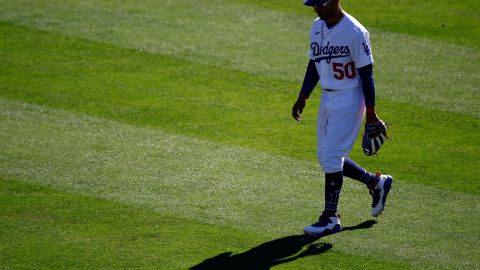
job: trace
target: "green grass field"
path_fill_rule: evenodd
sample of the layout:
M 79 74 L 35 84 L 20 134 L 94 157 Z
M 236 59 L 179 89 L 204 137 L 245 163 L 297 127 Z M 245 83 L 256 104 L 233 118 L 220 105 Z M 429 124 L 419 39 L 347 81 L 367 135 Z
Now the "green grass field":
M 350 156 L 368 170 L 390 173 L 396 178 L 385 214 L 374 220 L 369 214 L 370 195 L 358 182 L 345 179 L 340 208 L 344 232 L 318 239 L 301 236 L 303 227 L 315 221 L 323 205 L 323 176 L 315 158 L 315 123 L 320 91 L 316 90 L 307 104 L 301 124 L 291 119 L 290 109 L 297 96 L 307 61 L 308 31 L 315 14 L 299 1 L 250 0 L 160 1 L 54 1 L 0 0 L 0 213 L 0 269 L 477 269 L 480 264 L 480 182 L 478 162 L 480 151 L 480 53 L 480 10 L 478 1 L 342 1 L 342 6 L 370 29 L 374 56 L 378 113 L 391 124 L 391 137 L 377 157 L 364 157 L 358 139 Z

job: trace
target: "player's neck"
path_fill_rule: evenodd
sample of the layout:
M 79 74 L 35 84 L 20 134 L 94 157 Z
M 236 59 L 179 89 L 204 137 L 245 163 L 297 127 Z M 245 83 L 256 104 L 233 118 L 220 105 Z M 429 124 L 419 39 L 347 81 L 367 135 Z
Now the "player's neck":
M 339 8 L 339 9 L 328 18 L 325 19 L 326 24 L 331 27 L 328 28 L 330 28 L 334 26 L 340 22 L 344 15 L 342 9 Z

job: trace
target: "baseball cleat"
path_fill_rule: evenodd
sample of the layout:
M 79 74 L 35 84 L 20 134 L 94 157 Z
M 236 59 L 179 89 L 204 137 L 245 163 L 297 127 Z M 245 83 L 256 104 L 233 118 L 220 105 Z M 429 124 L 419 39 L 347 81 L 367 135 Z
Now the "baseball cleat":
M 380 174 L 378 183 L 375 188 L 376 189 L 370 189 L 370 193 L 372 197 L 373 200 L 371 213 L 373 217 L 376 217 L 381 214 L 385 207 L 386 203 L 387 196 L 391 188 L 392 183 L 393 179 L 392 176 L 388 175 L 381 175 Z
M 341 230 L 341 226 L 339 216 L 338 214 L 330 215 L 326 215 L 324 212 L 320 217 L 318 222 L 304 228 L 304 233 L 309 236 L 315 237 L 319 237 L 339 232 Z

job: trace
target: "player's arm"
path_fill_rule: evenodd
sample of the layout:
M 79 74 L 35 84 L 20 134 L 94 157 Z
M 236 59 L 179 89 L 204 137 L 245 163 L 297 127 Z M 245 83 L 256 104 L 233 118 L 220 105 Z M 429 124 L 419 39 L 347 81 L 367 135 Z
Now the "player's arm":
M 319 80 L 319 76 L 316 68 L 314 60 L 310 60 L 307 66 L 303 83 L 298 97 L 295 103 L 292 108 L 292 117 L 297 121 L 301 121 L 301 115 L 305 106 L 306 101 L 317 84 Z
M 376 123 L 379 119 L 376 114 L 375 109 L 375 91 L 373 75 L 373 57 L 370 48 L 369 33 L 364 31 L 365 32 L 359 32 L 357 36 L 353 38 L 351 51 L 352 55 L 352 59 L 354 60 L 358 73 L 361 79 L 361 84 L 365 99 L 366 113 L 366 123 Z
M 375 123 L 379 121 L 379 119 L 375 111 L 375 91 L 373 75 L 373 66 L 374 65 L 370 64 L 363 67 L 357 69 L 362 83 L 362 88 L 365 100 L 366 112 L 366 123 Z

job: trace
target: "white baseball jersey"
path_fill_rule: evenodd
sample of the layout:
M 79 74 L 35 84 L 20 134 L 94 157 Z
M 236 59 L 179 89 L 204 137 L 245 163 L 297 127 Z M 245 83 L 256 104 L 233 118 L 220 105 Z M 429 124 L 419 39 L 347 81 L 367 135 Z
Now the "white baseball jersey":
M 315 61 L 318 74 L 319 74 L 321 87 L 327 89 L 339 90 L 356 88 L 360 87 L 361 82 L 356 69 L 373 63 L 373 57 L 370 49 L 369 32 L 357 20 L 350 15 L 344 12 L 344 16 L 338 24 L 328 29 L 324 21 L 318 18 L 314 22 L 310 33 L 311 39 L 309 58 Z

